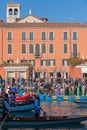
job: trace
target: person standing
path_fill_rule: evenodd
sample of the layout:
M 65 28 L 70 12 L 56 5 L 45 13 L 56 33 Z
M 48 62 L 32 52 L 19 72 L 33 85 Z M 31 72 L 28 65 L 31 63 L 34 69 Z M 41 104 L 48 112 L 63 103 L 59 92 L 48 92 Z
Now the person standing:
M 2 116 L 3 120 L 5 118 L 9 118 L 9 113 L 11 109 L 10 105 L 9 104 L 9 98 L 7 93 L 5 93 L 2 97 L 2 108 L 3 112 Z
M 34 102 L 34 108 L 35 118 L 39 117 L 40 115 L 40 108 L 41 110 L 40 104 L 40 100 L 39 96 L 36 96 Z

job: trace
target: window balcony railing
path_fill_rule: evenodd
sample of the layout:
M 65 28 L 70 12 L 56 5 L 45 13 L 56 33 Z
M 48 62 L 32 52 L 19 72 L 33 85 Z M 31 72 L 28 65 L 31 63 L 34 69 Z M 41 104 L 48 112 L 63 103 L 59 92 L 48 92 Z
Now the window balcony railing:
M 80 57 L 80 53 L 72 53 L 71 51 L 71 57 L 74 58 L 79 58 Z
M 41 57 L 41 53 L 36 53 L 34 54 L 35 58 L 37 58 Z

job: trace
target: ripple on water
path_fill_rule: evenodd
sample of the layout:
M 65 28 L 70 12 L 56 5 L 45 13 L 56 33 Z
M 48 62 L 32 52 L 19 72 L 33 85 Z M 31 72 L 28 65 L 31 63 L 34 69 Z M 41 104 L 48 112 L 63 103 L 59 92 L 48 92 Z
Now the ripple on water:
M 62 102 L 53 101 L 51 102 L 42 102 L 42 104 L 41 105 L 44 110 L 48 113 L 53 115 L 53 114 L 57 115 L 61 114 L 64 115 L 62 114 L 66 115 L 65 114 L 71 115 L 75 114 L 73 115 L 87 115 L 87 109 L 82 108 L 78 108 L 76 104 L 75 103 L 66 101 Z

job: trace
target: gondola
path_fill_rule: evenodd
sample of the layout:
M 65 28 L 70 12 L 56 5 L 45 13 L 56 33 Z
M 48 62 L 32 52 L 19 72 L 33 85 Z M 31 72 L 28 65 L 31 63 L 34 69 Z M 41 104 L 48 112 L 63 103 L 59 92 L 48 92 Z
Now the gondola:
M 16 103 L 11 106 L 11 111 L 9 112 L 17 112 L 30 111 L 34 109 L 34 101 L 33 100 L 31 101 L 22 101 L 14 102 Z M 0 104 L 0 113 L 2 113 L 2 104 Z
M 60 124 L 58 125 L 65 124 L 69 124 L 76 123 L 76 124 L 81 122 L 87 120 L 87 116 L 83 116 L 77 115 L 79 116 L 42 116 L 37 118 L 33 117 L 29 117 L 23 116 L 25 117 L 19 116 L 13 117 L 9 117 L 9 119 L 6 119 L 3 124 L 3 120 L 0 116 L 0 126 L 2 126 L 2 123 L 5 127 L 6 125 L 11 126 L 12 125 L 13 126 L 17 125 L 15 126 L 39 126 L 52 125 L 56 125 Z

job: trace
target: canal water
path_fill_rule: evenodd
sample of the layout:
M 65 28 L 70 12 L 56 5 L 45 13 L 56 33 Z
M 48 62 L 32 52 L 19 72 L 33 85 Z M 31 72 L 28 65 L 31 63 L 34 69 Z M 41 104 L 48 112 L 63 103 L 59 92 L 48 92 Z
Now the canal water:
M 60 115 L 58 116 L 62 115 L 64 116 L 71 115 L 87 115 L 87 108 L 81 108 L 77 106 L 78 105 L 72 102 L 65 101 L 61 102 L 56 101 L 48 102 L 44 101 L 46 102 L 41 102 L 41 105 L 44 111 L 45 110 L 48 116 L 49 115 Z M 30 126 L 30 128 L 25 126 L 16 127 L 16 125 L 14 126 L 4 127 L 4 124 L 0 130 L 87 130 L 87 121 L 85 121 L 80 124 L 74 124 L 68 125 L 70 124 L 64 125 L 49 126 L 39 127 L 34 127 L 33 125 L 32 129 Z M 33 116 L 33 112 L 25 112 L 21 114 L 17 113 L 14 114 L 17 114 L 19 116 L 24 116 L 22 115 L 26 116 L 30 115 Z

